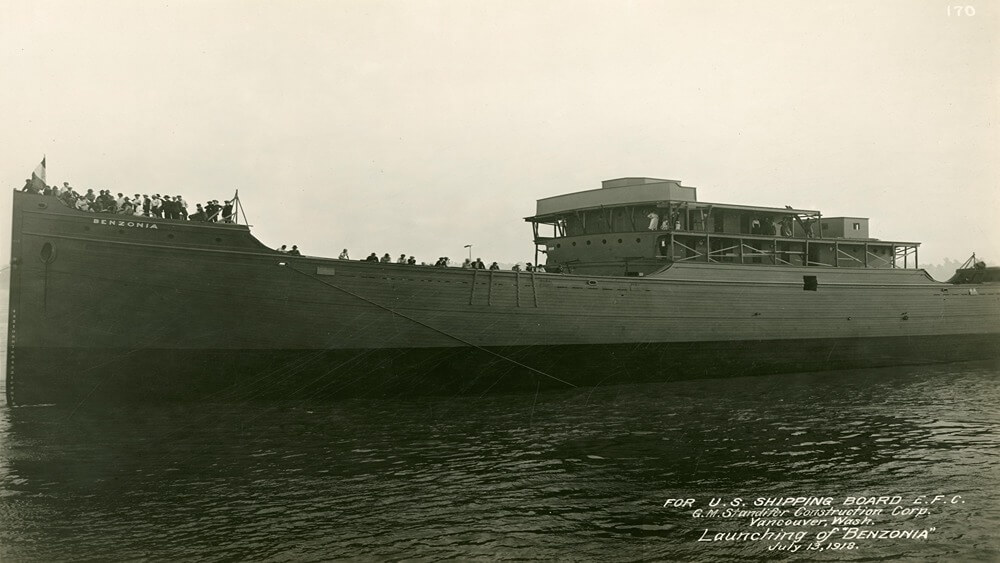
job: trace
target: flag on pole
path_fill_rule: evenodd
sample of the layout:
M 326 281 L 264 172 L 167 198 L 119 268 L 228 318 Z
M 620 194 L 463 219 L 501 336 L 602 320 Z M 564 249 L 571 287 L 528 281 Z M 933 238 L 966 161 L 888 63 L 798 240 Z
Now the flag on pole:
M 40 192 L 46 187 L 46 159 L 44 155 L 41 162 L 32 173 L 31 181 L 31 185 Z

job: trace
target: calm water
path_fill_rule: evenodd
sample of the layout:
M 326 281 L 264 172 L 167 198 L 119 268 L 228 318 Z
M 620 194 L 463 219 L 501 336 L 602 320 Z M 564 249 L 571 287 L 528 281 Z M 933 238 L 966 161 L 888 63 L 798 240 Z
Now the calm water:
M 181 406 L 115 410 L 99 417 L 47 407 L 0 409 L 0 560 L 387 560 L 407 559 L 676 560 L 998 560 L 1000 551 L 1000 368 L 989 364 L 955 365 L 673 383 L 482 398 L 425 398 L 402 401 Z M 697 541 L 705 534 L 764 530 L 749 525 L 749 519 L 695 519 L 688 508 L 663 507 L 665 499 L 691 497 L 703 508 L 714 497 L 729 503 L 733 498 L 831 496 L 838 508 L 847 496 L 902 496 L 907 507 L 918 494 L 947 498 L 920 517 L 879 517 L 871 529 L 934 529 L 927 539 L 862 539 L 853 550 L 781 552 L 768 550 L 776 541 Z M 818 532 L 826 529 L 772 526 L 771 530 Z

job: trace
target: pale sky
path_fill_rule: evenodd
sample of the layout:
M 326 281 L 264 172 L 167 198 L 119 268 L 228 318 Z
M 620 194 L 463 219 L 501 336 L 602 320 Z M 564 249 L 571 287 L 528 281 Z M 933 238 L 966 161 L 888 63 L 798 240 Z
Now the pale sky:
M 0 182 L 8 192 L 0 200 L 0 259 L 9 261 L 9 196 L 47 154 L 50 182 L 122 192 L 181 194 L 192 204 L 240 194 L 256 236 L 267 245 L 298 244 L 306 254 L 334 257 L 346 246 L 354 259 L 371 253 L 413 254 L 420 260 L 464 256 L 466 243 L 488 263 L 533 260 L 530 226 L 523 221 L 539 198 L 599 187 L 601 180 L 626 176 L 668 177 L 696 187 L 701 201 L 819 209 L 825 214 L 870 217 L 873 237 L 922 242 L 921 263 L 965 258 L 974 251 L 995 265 L 1000 263 L 999 2 L 974 2 L 975 14 L 950 15 L 945 1 L 485 1 L 91 1 L 0 0 L 0 116 Z

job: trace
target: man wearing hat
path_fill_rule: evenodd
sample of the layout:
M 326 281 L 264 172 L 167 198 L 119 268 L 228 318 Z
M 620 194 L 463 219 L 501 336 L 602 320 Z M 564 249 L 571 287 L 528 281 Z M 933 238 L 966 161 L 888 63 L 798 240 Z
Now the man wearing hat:
M 221 209 L 218 204 L 217 200 L 210 200 L 205 207 L 205 211 L 207 215 L 207 220 L 211 222 L 217 222 L 219 213 Z
M 21 191 L 29 193 L 37 193 L 39 192 L 38 188 L 34 184 L 31 178 L 25 179 L 25 184 Z

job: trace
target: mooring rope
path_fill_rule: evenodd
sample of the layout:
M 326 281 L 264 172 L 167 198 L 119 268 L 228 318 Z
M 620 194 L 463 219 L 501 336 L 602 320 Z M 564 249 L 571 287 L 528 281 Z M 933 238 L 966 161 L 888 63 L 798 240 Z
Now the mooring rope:
M 514 359 L 471 342 L 388 307 L 371 300 L 291 266 L 286 262 L 279 262 L 278 265 L 286 268 L 367 303 L 445 336 L 466 345 L 506 361 L 553 380 L 575 388 L 577 385 L 522 363 Z

